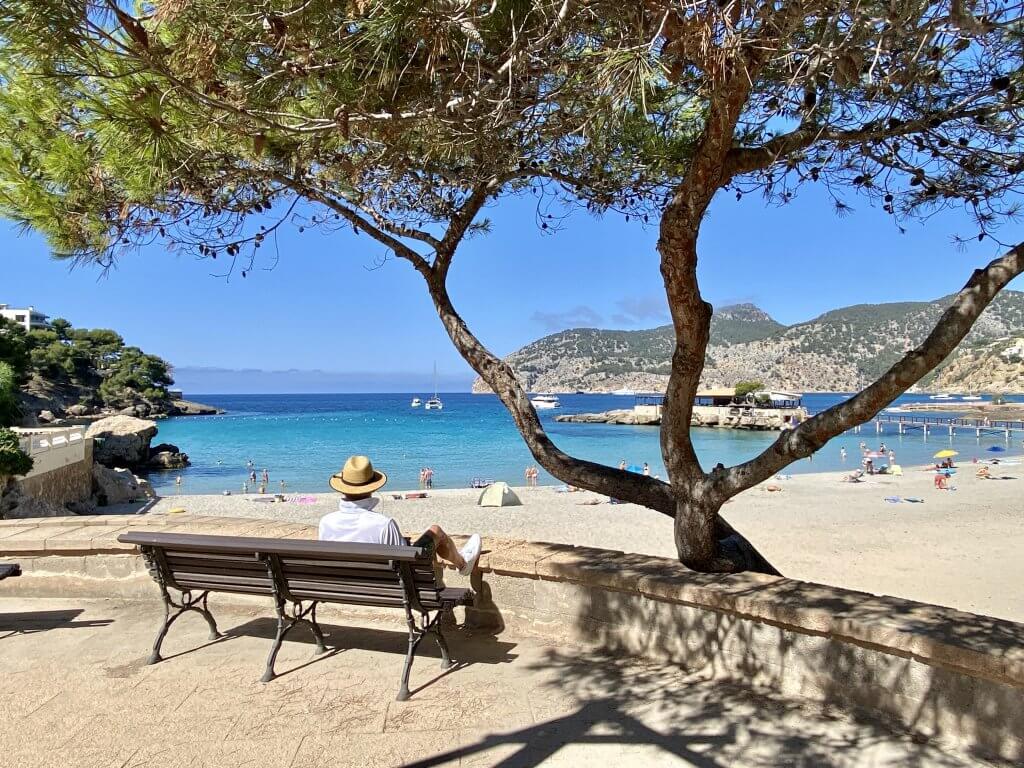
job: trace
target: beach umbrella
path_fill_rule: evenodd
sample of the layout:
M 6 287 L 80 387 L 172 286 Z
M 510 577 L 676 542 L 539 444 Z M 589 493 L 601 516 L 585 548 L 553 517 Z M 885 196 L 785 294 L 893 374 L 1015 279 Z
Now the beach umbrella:
M 949 458 L 958 455 L 958 452 L 950 449 L 944 449 L 934 454 L 934 458 Z
M 986 449 L 990 452 L 1003 452 L 1007 449 L 1001 446 L 994 446 L 996 445 L 990 447 Z

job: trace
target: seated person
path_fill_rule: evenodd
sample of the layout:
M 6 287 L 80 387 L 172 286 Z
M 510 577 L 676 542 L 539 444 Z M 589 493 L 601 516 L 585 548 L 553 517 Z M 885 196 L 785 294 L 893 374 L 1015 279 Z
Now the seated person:
M 343 495 L 337 511 L 325 515 L 319 522 L 319 540 L 357 542 L 390 545 L 405 545 L 409 543 L 401 534 L 395 521 L 375 510 L 380 506 L 380 499 L 371 495 L 388 481 L 386 474 L 375 469 L 367 456 L 351 456 L 346 462 L 342 470 L 332 476 L 329 482 L 332 488 Z M 478 560 L 481 550 L 481 537 L 477 534 L 472 535 L 460 551 L 451 539 L 438 525 L 432 525 L 411 545 L 424 548 L 441 559 L 454 565 L 462 575 L 470 575 Z

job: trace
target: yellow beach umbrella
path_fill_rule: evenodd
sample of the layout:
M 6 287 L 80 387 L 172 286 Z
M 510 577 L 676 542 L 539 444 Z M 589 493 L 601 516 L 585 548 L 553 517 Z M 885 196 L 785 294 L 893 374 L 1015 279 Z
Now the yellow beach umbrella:
M 958 455 L 958 452 L 950 449 L 944 449 L 934 454 L 934 458 L 947 458 L 952 457 Z

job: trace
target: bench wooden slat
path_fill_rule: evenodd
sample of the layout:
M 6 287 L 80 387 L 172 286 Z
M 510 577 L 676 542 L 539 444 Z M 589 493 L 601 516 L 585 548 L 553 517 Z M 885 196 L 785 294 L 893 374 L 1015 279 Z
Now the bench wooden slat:
M 221 553 L 226 554 L 236 553 L 241 554 L 258 552 L 288 556 L 336 557 L 340 559 L 356 561 L 388 561 L 414 562 L 424 557 L 424 550 L 420 547 L 290 539 L 272 539 L 256 537 L 244 537 L 133 531 L 119 535 L 119 541 L 140 546 L 157 546 L 168 550 Z
M 213 591 L 220 593 L 273 596 L 273 591 L 272 587 L 261 588 L 257 587 L 247 587 L 213 584 L 203 581 L 184 581 L 180 583 L 180 587 L 194 592 Z
M 281 557 L 281 562 L 284 567 L 301 569 L 312 568 L 356 568 L 367 571 L 375 571 L 393 573 L 395 569 L 390 562 L 374 562 L 347 560 L 335 558 L 303 558 Z
M 369 606 L 402 608 L 405 604 L 401 597 L 394 598 L 378 597 L 369 596 L 362 593 L 350 593 L 342 595 L 335 593 L 310 590 L 295 592 L 294 596 L 298 599 Z
M 196 572 L 184 571 L 175 571 L 174 576 L 176 581 L 180 583 L 184 581 L 204 581 L 209 583 L 244 586 L 248 585 L 255 586 L 265 586 L 272 589 L 272 580 L 267 576 L 243 576 L 228 574 L 211 573 L 207 571 Z

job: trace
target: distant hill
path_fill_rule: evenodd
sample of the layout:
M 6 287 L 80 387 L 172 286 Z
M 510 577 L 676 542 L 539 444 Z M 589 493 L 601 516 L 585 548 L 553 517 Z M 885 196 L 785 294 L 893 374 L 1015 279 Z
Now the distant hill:
M 756 378 L 772 387 L 802 391 L 852 391 L 866 386 L 927 335 L 953 299 L 952 295 L 932 301 L 857 305 L 833 310 L 807 322 L 785 326 L 751 303 L 717 308 L 711 321 L 710 340 L 702 382 L 703 386 L 732 386 L 739 380 Z M 662 391 L 667 381 L 674 336 L 670 325 L 647 330 L 633 331 L 573 329 L 546 336 L 509 355 L 507 359 L 529 391 L 604 392 L 625 388 L 641 391 Z M 1004 291 L 990 305 L 964 343 L 924 384 L 947 390 L 996 390 L 1008 392 L 1024 391 L 1024 377 L 1002 369 L 998 377 L 987 377 L 985 364 L 966 365 L 962 357 L 1024 332 L 1024 292 Z M 480 380 L 474 383 L 474 391 L 488 391 Z

